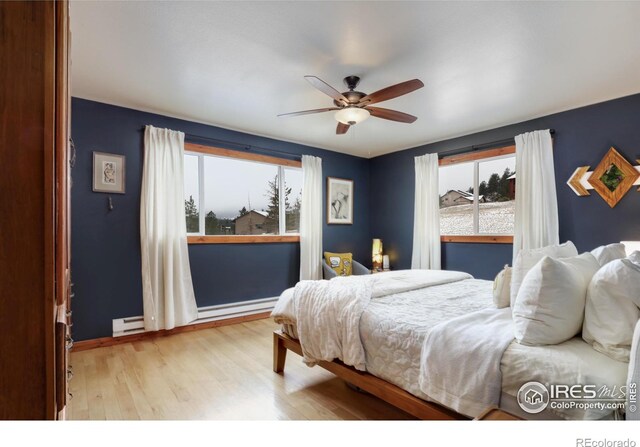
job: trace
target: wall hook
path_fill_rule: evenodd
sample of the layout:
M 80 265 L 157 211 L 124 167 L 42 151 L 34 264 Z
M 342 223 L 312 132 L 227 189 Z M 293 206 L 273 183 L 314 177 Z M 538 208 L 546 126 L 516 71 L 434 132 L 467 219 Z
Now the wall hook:
M 111 211 L 114 209 L 112 198 L 111 196 L 108 196 L 108 210 Z

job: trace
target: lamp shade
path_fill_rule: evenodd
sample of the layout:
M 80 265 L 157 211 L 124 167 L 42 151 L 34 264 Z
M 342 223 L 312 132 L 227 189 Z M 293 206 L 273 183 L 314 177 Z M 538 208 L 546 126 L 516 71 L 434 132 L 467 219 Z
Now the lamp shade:
M 372 250 L 372 266 L 373 270 L 379 270 L 382 268 L 383 254 L 383 245 L 381 239 L 373 239 Z
M 340 122 L 344 124 L 350 125 L 354 125 L 359 123 L 365 120 L 370 116 L 370 112 L 364 108 L 354 107 L 347 107 L 342 109 L 335 113 L 335 119 Z

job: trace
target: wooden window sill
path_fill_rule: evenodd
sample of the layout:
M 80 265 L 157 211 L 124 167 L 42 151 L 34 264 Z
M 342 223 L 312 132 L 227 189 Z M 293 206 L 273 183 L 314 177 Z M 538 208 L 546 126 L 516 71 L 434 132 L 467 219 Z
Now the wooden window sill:
M 217 235 L 199 235 L 195 236 L 188 236 L 187 238 L 188 244 L 220 244 L 269 243 L 297 243 L 301 240 L 299 235 Z
M 509 235 L 453 235 L 451 236 L 441 236 L 441 242 L 446 243 L 482 243 L 505 244 L 513 244 L 513 236 Z

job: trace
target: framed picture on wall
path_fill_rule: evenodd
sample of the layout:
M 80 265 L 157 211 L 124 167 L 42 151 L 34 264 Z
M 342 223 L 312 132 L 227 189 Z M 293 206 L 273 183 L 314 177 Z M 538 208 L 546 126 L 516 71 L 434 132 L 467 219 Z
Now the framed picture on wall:
M 327 177 L 327 224 L 353 224 L 353 213 L 354 185 L 353 180 L 344 179 L 332 177 Z
M 93 191 L 96 192 L 125 194 L 125 156 L 121 155 L 97 152 L 93 152 Z

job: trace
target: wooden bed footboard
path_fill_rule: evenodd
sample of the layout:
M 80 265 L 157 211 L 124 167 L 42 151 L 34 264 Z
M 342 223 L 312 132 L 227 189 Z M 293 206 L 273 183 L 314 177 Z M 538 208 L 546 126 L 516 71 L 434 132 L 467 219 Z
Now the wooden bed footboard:
M 464 420 L 469 419 L 464 416 L 437 404 L 425 401 L 416 397 L 404 390 L 384 380 L 365 372 L 360 371 L 337 360 L 331 362 L 321 361 L 318 365 L 346 381 L 398 408 L 420 419 L 427 420 Z M 302 350 L 299 341 L 279 331 L 274 331 L 273 348 L 273 370 L 277 373 L 283 373 L 284 369 L 287 351 L 290 350 L 302 357 Z

